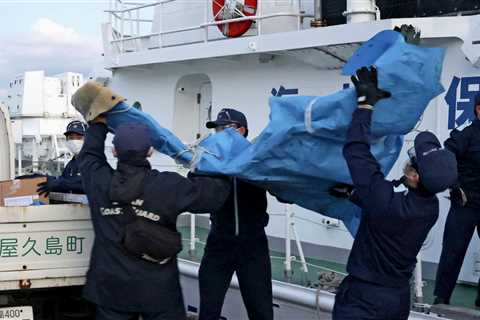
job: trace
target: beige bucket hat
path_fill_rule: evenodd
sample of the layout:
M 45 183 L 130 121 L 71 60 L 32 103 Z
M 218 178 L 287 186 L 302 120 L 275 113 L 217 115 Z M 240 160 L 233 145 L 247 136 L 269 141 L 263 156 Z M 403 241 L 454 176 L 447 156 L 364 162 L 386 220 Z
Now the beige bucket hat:
M 101 114 L 110 110 L 120 102 L 127 100 L 119 95 L 113 92 L 110 88 L 106 87 L 99 83 L 94 81 L 89 81 L 76 91 L 76 92 L 72 97 L 72 105 L 80 112 L 87 122 L 92 120 Z

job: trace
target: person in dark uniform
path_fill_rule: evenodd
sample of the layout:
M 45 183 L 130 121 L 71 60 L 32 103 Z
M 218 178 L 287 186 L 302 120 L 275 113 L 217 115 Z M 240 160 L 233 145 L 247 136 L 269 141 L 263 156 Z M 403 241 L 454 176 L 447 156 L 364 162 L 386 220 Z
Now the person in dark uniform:
M 233 191 L 224 205 L 218 210 L 211 212 L 211 228 L 207 241 L 199 272 L 200 302 L 200 320 L 216 320 L 220 318 L 225 296 L 230 284 L 233 274 L 236 273 L 239 282 L 240 290 L 249 318 L 253 320 L 273 320 L 273 310 L 271 270 L 268 242 L 264 229 L 268 222 L 266 191 L 247 182 L 232 177 L 231 184 Z M 207 128 L 214 129 L 218 132 L 228 128 L 234 128 L 246 138 L 248 134 L 248 123 L 244 114 L 234 109 L 222 109 L 215 120 L 206 123 Z
M 61 176 L 57 177 L 51 176 L 47 176 L 47 180 L 39 184 L 37 192 L 41 195 L 45 195 L 48 196 L 50 192 L 72 193 L 83 194 L 82 178 L 80 172 L 77 159 L 78 154 L 82 148 L 87 125 L 80 121 L 71 121 L 68 125 L 64 134 L 66 138 L 66 147 L 72 152 L 73 156 L 72 160 L 70 160 L 64 169 Z
M 93 121 L 87 131 L 85 143 L 78 159 L 85 189 L 90 207 L 95 236 L 84 294 L 85 298 L 96 305 L 96 320 L 134 320 L 140 317 L 144 320 L 185 320 L 186 314 L 179 279 L 176 253 L 160 259 L 150 253 L 158 249 L 170 251 L 171 236 L 177 237 L 181 249 L 181 236 L 176 230 L 176 221 L 179 214 L 187 211 L 193 213 L 205 213 L 218 210 L 223 204 L 230 192 L 229 181 L 223 178 L 203 177 L 186 178 L 176 173 L 153 170 L 147 158 L 153 153 L 150 131 L 145 125 L 138 123 L 124 124 L 116 129 L 113 142 L 115 155 L 118 159 L 117 170 L 112 169 L 108 163 L 104 151 L 104 142 L 108 132 L 105 119 L 100 116 Z M 132 250 L 135 246 L 145 253 Z
M 459 178 L 458 185 L 451 192 L 451 207 L 446 221 L 443 242 L 443 246 L 438 268 L 434 293 L 435 297 L 434 304 L 449 304 L 452 293 L 455 287 L 464 258 L 475 229 L 479 232 L 480 224 L 480 93 L 475 100 L 474 113 L 475 117 L 472 123 L 461 131 L 456 129 L 451 132 L 450 137 L 444 144 L 446 148 L 455 154 L 458 165 Z M 474 304 L 480 308 L 480 291 Z
M 357 77 L 352 77 L 359 101 L 359 106 L 353 115 L 343 152 L 354 184 L 353 188 L 342 188 L 352 202 L 362 208 L 362 219 L 349 258 L 347 266 L 348 275 L 342 282 L 336 295 L 332 319 L 407 319 L 410 311 L 410 280 L 416 264 L 416 258 L 430 230 L 437 220 L 439 213 L 439 202 L 436 194 L 454 184 L 457 178 L 455 156 L 450 152 L 442 148 L 437 138 L 431 132 L 421 132 L 415 139 L 413 148 L 409 150 L 410 162 L 405 169 L 404 183 L 409 190 L 405 192 L 394 192 L 394 183 L 385 179 L 379 164 L 370 151 L 371 136 L 371 122 L 374 106 L 378 100 L 389 97 L 389 93 L 378 89 L 376 69 L 361 68 L 357 73 Z M 336 195 L 342 189 L 338 185 L 331 190 L 331 195 Z

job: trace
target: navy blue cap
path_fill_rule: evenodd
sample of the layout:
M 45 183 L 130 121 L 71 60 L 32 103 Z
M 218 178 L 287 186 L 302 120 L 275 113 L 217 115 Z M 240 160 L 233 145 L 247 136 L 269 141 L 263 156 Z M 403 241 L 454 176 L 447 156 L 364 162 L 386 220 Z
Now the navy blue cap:
M 210 129 L 217 128 L 215 127 L 231 124 L 236 124 L 240 126 L 240 127 L 244 127 L 248 129 L 248 125 L 246 117 L 242 112 L 232 109 L 225 108 L 220 111 L 215 121 L 210 121 L 206 123 L 206 127 Z
M 117 127 L 115 131 L 115 135 L 113 140 L 113 144 L 118 154 L 125 153 L 147 153 L 152 146 L 152 141 L 151 137 L 150 130 L 147 126 L 141 123 L 127 123 L 121 125 Z
M 67 126 L 66 130 L 64 134 L 66 136 L 70 134 L 75 133 L 73 134 L 85 135 L 88 125 L 80 121 L 76 120 L 71 122 L 67 125 Z
M 443 191 L 455 185 L 458 179 L 457 162 L 453 153 L 443 148 L 436 136 L 430 132 L 426 131 L 418 134 L 414 141 L 415 155 L 415 160 L 417 164 L 421 183 L 429 191 L 435 194 Z

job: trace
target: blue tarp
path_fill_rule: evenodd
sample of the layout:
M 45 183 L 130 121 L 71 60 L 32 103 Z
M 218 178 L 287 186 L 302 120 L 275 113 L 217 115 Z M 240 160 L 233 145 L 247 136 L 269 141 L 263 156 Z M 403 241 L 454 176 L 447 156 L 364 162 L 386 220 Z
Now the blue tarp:
M 114 132 L 117 127 L 123 123 L 136 122 L 141 122 L 147 125 L 151 129 L 152 133 L 154 148 L 158 151 L 173 158 L 182 163 L 187 164 L 191 162 L 194 154 L 170 131 L 164 128 L 150 115 L 130 106 L 126 102 L 121 102 L 106 114 L 109 128 Z
M 306 97 L 302 96 L 272 97 L 270 101 L 270 122 L 253 144 L 249 142 L 232 129 L 211 136 L 201 142 L 194 155 L 171 133 L 157 124 L 154 119 L 140 111 L 128 108 L 125 104 L 118 105 L 108 116 L 108 125 L 114 128 L 121 122 L 140 121 L 147 123 L 156 137 L 155 148 L 161 152 L 185 162 L 192 160 L 193 167 L 198 173 L 220 173 L 249 180 L 269 190 L 272 194 L 311 210 L 343 221 L 351 233 L 355 235 L 361 216 L 360 210 L 348 201 L 335 199 L 328 195 L 328 189 L 338 182 L 351 183 L 349 172 L 342 154 L 342 150 L 353 111 L 357 107 L 355 90 L 350 88 L 325 97 Z M 392 98 L 380 101 L 374 110 L 372 128 L 373 139 L 372 150 L 386 175 L 397 159 L 403 143 L 403 136 L 412 130 L 430 101 L 444 90 L 440 82 L 444 53 L 442 49 L 421 47 L 407 44 L 399 33 L 392 31 L 383 31 L 362 46 L 344 67 L 343 74 L 348 75 L 363 66 L 375 65 L 378 70 L 380 88 L 392 92 Z

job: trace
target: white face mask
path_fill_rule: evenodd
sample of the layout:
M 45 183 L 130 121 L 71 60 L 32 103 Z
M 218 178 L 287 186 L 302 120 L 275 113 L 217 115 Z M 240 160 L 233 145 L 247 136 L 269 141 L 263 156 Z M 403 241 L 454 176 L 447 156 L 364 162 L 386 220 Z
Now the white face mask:
M 66 143 L 67 148 L 75 155 L 77 155 L 81 150 L 83 146 L 84 141 L 82 140 L 67 140 Z

